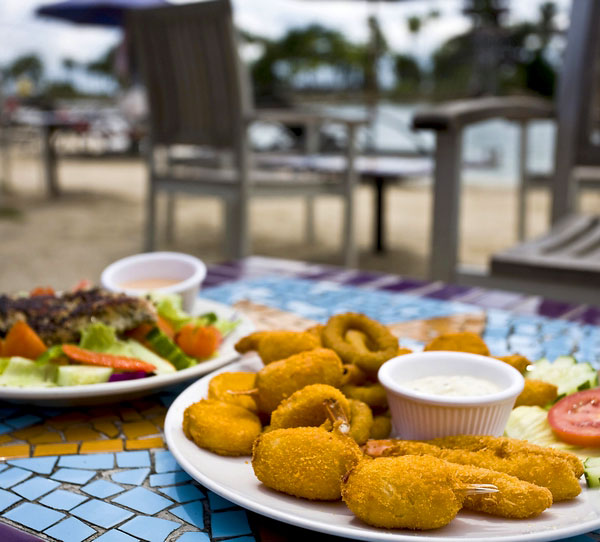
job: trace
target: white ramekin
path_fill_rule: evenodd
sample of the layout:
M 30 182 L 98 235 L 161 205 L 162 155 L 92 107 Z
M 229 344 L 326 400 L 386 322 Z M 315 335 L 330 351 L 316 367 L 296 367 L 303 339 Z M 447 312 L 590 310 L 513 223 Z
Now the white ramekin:
M 463 434 L 500 436 L 503 432 L 514 403 L 524 386 L 524 379 L 516 369 L 497 359 L 468 353 L 441 351 L 429 351 L 404 355 L 392 359 L 383 364 L 378 373 L 379 380 L 386 390 L 395 433 L 398 438 L 410 440 L 424 440 L 446 436 Z M 490 381 L 500 388 L 498 392 L 484 395 L 456 397 L 429 394 L 409 389 L 402 384 L 413 380 L 434 375 L 465 375 Z
M 118 260 L 107 267 L 101 274 L 101 283 L 104 288 L 113 291 L 126 293 L 130 295 L 142 295 L 148 292 L 138 289 L 123 288 L 122 284 L 131 280 L 160 278 L 167 279 L 180 279 L 179 283 L 169 286 L 155 289 L 154 291 L 165 293 L 175 293 L 182 296 L 184 310 L 191 311 L 193 307 L 202 282 L 206 275 L 206 266 L 202 261 L 191 255 L 173 252 L 152 252 L 134 255 Z

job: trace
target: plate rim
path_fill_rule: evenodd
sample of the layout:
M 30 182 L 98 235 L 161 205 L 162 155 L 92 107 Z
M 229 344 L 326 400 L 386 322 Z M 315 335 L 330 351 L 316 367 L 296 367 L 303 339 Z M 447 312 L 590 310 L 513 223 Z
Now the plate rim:
M 183 403 L 190 404 L 188 396 L 199 397 L 198 391 L 205 387 L 210 379 L 221 372 L 248 369 L 244 364 L 252 363 L 261 364 L 259 357 L 252 354 L 205 375 L 182 391 L 172 403 L 165 418 L 164 435 L 168 448 L 182 468 L 194 479 L 213 492 L 239 506 L 263 516 L 313 531 L 358 540 L 367 540 L 375 542 L 439 542 L 458 541 L 458 537 L 452 537 L 426 534 L 433 531 L 398 532 L 370 527 L 363 532 L 341 525 L 335 526 L 272 508 L 242 494 L 239 494 L 221 486 L 217 481 L 197 470 L 186 456 L 178 447 L 176 439 L 181 437 L 177 433 L 183 434 L 177 411 Z M 600 511 L 598 517 L 593 521 L 545 531 L 515 535 L 514 533 L 500 536 L 463 537 L 470 542 L 549 542 L 588 533 L 600 527 Z M 227 457 L 227 459 L 235 459 L 248 462 L 248 458 L 246 456 L 237 458 Z M 584 486 L 582 491 L 590 491 Z
M 231 345 L 231 350 L 226 353 L 192 367 L 171 373 L 153 376 L 148 378 L 118 382 L 106 382 L 102 383 L 72 386 L 42 387 L 16 387 L 0 386 L 0 401 L 27 400 L 50 402 L 61 402 L 73 400 L 102 397 L 110 397 L 121 394 L 151 392 L 179 384 L 191 379 L 204 376 L 236 360 L 240 356 Z M 250 318 L 230 305 L 225 304 L 202 297 L 197 297 L 192 313 L 215 311 L 228 312 L 238 315 L 241 322 L 226 340 L 228 343 L 236 337 L 245 335 L 255 330 L 255 326 Z

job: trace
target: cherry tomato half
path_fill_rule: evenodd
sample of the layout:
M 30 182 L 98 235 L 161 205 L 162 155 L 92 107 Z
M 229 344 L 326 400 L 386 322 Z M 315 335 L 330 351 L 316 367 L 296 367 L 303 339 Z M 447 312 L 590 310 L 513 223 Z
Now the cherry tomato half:
M 557 402 L 550 410 L 548 414 L 548 421 L 553 431 L 559 439 L 567 443 L 583 446 L 600 446 L 600 388 L 594 388 L 569 395 Z
M 221 333 L 213 326 L 196 326 L 193 324 L 187 324 L 181 328 L 176 337 L 176 342 L 181 349 L 188 355 L 193 357 L 202 359 L 210 356 L 216 351 L 222 340 Z

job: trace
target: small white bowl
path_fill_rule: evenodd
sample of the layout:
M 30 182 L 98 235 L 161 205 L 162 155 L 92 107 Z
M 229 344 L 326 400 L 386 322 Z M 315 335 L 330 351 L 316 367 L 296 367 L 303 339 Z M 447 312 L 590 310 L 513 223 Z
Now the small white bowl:
M 430 351 L 403 355 L 392 359 L 383 364 L 378 373 L 379 380 L 386 390 L 394 428 L 397 437 L 409 440 L 426 440 L 438 437 L 463 434 L 500 436 L 503 432 L 514 403 L 524 386 L 524 379 L 518 371 L 506 363 L 489 357 L 461 352 Z M 412 390 L 403 385 L 414 380 L 435 375 L 440 376 L 468 376 L 485 380 L 497 386 L 499 391 L 483 395 L 447 396 Z
M 190 255 L 173 252 L 151 252 L 130 256 L 117 261 L 108 266 L 101 274 L 101 285 L 108 290 L 139 296 L 151 291 L 163 293 L 173 293 L 181 295 L 183 302 L 183 308 L 188 312 L 192 310 L 201 285 L 206 275 L 206 266 L 201 260 Z M 167 286 L 149 289 L 124 287 L 123 284 L 129 281 L 160 279 L 178 280 L 177 283 Z

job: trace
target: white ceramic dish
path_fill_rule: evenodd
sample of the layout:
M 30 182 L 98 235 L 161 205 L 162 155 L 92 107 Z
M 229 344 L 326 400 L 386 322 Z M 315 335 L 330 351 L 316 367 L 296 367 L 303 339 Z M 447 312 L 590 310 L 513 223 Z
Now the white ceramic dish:
M 424 440 L 458 434 L 467 434 L 500 436 L 503 432 L 517 397 L 524 388 L 524 377 L 515 369 L 502 361 L 484 356 L 461 352 L 429 351 L 409 354 L 394 358 L 383 364 L 378 373 L 378 379 L 386 390 L 395 430 L 399 437 L 411 440 Z M 410 389 L 406 384 L 415 380 L 432 376 L 445 378 L 446 384 L 449 377 L 465 377 L 478 379 L 497 387 L 497 391 L 480 395 L 458 396 L 438 395 Z M 468 386 L 476 385 L 477 380 L 473 380 Z
M 130 256 L 119 260 L 108 266 L 101 274 L 101 283 L 103 287 L 111 291 L 120 292 L 135 296 L 143 295 L 148 290 L 124 287 L 123 284 L 132 281 L 152 279 L 158 279 L 179 280 L 176 284 L 152 289 L 161 293 L 173 293 L 181 295 L 184 310 L 191 311 L 207 271 L 205 264 L 196 257 L 186 254 L 174 252 L 150 252 Z
M 554 505 L 537 518 L 530 520 L 510 520 L 462 511 L 448 526 L 438 530 L 426 532 L 414 532 L 403 530 L 387 530 L 370 527 L 357 520 L 342 502 L 331 503 L 313 502 L 285 495 L 266 488 L 255 477 L 248 457 L 234 458 L 223 457 L 199 448 L 185 437 L 181 426 L 185 408 L 207 395 L 208 383 L 214 375 L 224 371 L 257 371 L 263 366 L 258 357 L 251 356 L 240 360 L 203 378 L 190 386 L 177 398 L 168 411 L 164 430 L 169 449 L 186 472 L 203 485 L 231 502 L 262 515 L 287 523 L 323 533 L 360 540 L 406 542 L 418 540 L 429 542 L 469 541 L 474 542 L 535 542 L 556 540 L 589 532 L 600 527 L 600 491 L 583 489 L 582 494 L 572 501 Z
M 239 319 L 240 323 L 233 332 L 226 337 L 220 347 L 218 356 L 193 367 L 173 373 L 153 376 L 141 379 L 117 382 L 75 386 L 46 388 L 34 388 L 0 387 L 0 400 L 40 405 L 65 406 L 105 403 L 137 398 L 179 384 L 195 379 L 235 360 L 239 355 L 234 348 L 235 343 L 241 338 L 254 330 L 254 326 L 250 320 L 229 306 L 209 300 L 198 299 L 193 310 L 193 314 L 200 314 L 208 312 L 215 312 L 219 317 L 227 319 Z

